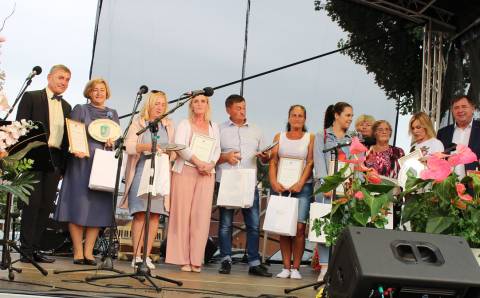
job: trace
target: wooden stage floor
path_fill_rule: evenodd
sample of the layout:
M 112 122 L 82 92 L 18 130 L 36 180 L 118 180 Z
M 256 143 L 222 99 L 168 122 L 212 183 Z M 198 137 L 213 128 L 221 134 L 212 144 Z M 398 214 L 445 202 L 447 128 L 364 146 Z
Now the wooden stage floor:
M 35 293 L 60 297 L 201 297 L 315 297 L 317 292 L 311 287 L 284 295 L 284 289 L 296 287 L 315 282 L 318 275 L 309 267 L 302 267 L 300 271 L 304 279 L 298 280 L 258 277 L 248 275 L 248 266 L 244 264 L 234 264 L 230 275 L 222 275 L 217 272 L 219 264 L 209 264 L 203 268 L 201 273 L 181 272 L 176 265 L 156 264 L 157 269 L 152 271 L 152 275 L 158 275 L 184 282 L 183 286 L 179 287 L 173 284 L 158 280 L 153 280 L 162 290 L 158 293 L 152 288 L 148 282 L 142 283 L 134 279 L 126 277 L 115 279 L 102 280 L 89 283 L 85 282 L 85 276 L 104 275 L 116 274 L 106 271 L 97 271 L 57 274 L 53 274 L 55 270 L 91 269 L 95 267 L 74 265 L 71 258 L 65 258 L 57 257 L 55 264 L 42 264 L 42 267 L 48 271 L 48 276 L 44 276 L 30 264 L 15 262 L 15 267 L 23 269 L 23 273 L 15 273 L 14 281 L 8 281 L 8 270 L 0 271 L 0 293 L 9 291 Z M 133 272 L 129 262 L 121 261 L 114 261 L 114 268 L 129 273 Z M 281 265 L 274 264 L 269 267 L 269 271 L 275 274 L 280 271 Z M 18 258 L 15 254 L 11 255 L 14 260 Z

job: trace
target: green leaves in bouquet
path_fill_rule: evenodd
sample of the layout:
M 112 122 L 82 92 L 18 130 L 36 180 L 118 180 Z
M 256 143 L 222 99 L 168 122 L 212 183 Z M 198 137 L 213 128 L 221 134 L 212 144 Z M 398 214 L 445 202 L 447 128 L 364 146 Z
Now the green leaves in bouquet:
M 4 197 L 7 193 L 11 193 L 13 196 L 18 198 L 28 204 L 28 198 L 34 188 L 33 184 L 38 183 L 33 173 L 27 172 L 31 169 L 34 162 L 33 160 L 24 158 L 31 149 L 44 145 L 46 143 L 35 141 L 28 144 L 21 150 L 0 160 L 0 177 L 1 181 L 0 186 L 0 193 Z
M 454 217 L 448 216 L 434 216 L 436 217 L 431 217 L 428 219 L 425 232 L 429 233 L 433 233 L 440 234 L 449 228 L 454 223 L 455 219 Z
M 322 185 L 316 190 L 314 194 L 323 193 L 329 192 L 335 189 L 349 177 L 349 175 L 346 175 L 347 171 L 349 168 L 349 164 L 345 164 L 345 166 L 341 168 L 338 172 L 332 175 L 325 177 Z

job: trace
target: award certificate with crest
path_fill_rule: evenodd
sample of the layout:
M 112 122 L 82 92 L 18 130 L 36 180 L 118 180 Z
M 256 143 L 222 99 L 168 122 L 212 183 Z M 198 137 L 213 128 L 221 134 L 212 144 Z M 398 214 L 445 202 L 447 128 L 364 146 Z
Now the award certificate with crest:
M 216 140 L 208 136 L 201 134 L 193 133 L 190 145 L 190 149 L 195 156 L 202 161 L 206 162 L 210 162 L 210 159 L 215 146 Z M 196 166 L 189 162 L 187 160 L 186 163 L 191 166 Z

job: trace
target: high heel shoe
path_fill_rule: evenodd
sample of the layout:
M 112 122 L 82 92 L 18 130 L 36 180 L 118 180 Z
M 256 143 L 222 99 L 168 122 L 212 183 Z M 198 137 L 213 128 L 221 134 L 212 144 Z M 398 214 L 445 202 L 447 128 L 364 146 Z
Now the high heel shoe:
M 189 265 L 184 265 L 179 269 L 182 271 L 187 272 L 191 272 L 192 270 L 191 266 Z
M 191 268 L 192 272 L 200 273 L 201 271 L 201 266 L 193 266 L 192 264 Z

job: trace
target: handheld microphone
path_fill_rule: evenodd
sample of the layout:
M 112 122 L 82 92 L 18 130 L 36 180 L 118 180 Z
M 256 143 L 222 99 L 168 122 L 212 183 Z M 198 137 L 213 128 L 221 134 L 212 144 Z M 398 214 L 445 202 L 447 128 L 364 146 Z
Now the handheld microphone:
M 212 96 L 214 93 L 214 89 L 211 87 L 206 87 L 201 90 L 196 90 L 184 93 L 183 95 L 185 95 L 189 96 L 194 97 L 198 95 L 204 95 L 208 97 Z
M 37 66 L 33 67 L 32 71 L 28 76 L 26 80 L 31 80 L 33 77 L 42 73 L 42 68 L 40 66 Z
M 138 90 L 137 95 L 139 95 L 139 96 L 144 94 L 148 92 L 149 89 L 148 88 L 146 85 L 142 85 L 139 89 L 139 92 Z

